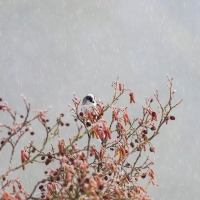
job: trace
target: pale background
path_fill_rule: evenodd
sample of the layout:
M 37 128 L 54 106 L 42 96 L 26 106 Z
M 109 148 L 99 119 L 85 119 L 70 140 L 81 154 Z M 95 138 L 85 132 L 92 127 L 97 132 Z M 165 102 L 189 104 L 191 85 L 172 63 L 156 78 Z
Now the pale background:
M 54 118 L 61 112 L 65 112 L 65 120 L 71 122 L 70 132 L 65 129 L 62 133 L 62 137 L 72 136 L 75 132 L 75 125 L 70 117 L 68 105 L 71 101 L 73 92 L 82 99 L 87 93 L 92 93 L 97 97 L 102 98 L 107 104 L 112 97 L 111 82 L 119 76 L 121 81 L 135 92 L 137 104 L 129 112 L 131 116 L 140 115 L 145 96 L 150 96 L 158 89 L 164 102 L 168 97 L 166 73 L 175 76 L 174 87 L 177 91 L 174 103 L 183 97 L 183 102 L 173 113 L 177 120 L 164 127 L 162 132 L 153 142 L 156 148 L 154 156 L 155 164 L 154 168 L 159 186 L 149 187 L 149 194 L 157 200 L 178 200 L 199 199 L 200 193 L 200 149 L 199 145 L 200 131 L 199 127 L 200 99 L 200 34 L 200 2 L 196 0 L 154 0 L 150 1 L 140 0 L 87 0 L 83 1 L 79 0 L 57 1 L 51 0 L 35 1 L 20 0 L 16 1 L 10 0 L 0 0 L 0 97 L 7 101 L 11 107 L 23 113 L 24 109 L 20 95 L 23 93 L 31 104 L 33 116 L 35 109 L 44 109 L 51 105 L 54 106 L 49 113 L 50 120 Z M 32 165 L 23 172 L 19 170 L 18 174 L 12 174 L 13 177 L 22 177 L 25 187 L 30 190 L 29 183 L 36 183 L 39 178 L 43 177 L 43 169 Z M 36 125 L 34 138 L 28 135 L 20 145 L 25 146 L 29 140 L 42 141 L 44 132 Z M 5 149 L 0 155 L 1 163 L 0 174 L 5 172 L 8 155 Z M 0 112 L 0 122 L 6 121 L 10 123 L 10 119 Z M 19 158 L 14 160 L 13 167 L 20 163 L 20 157 L 16 154 Z M 125 99 L 122 105 L 127 104 Z

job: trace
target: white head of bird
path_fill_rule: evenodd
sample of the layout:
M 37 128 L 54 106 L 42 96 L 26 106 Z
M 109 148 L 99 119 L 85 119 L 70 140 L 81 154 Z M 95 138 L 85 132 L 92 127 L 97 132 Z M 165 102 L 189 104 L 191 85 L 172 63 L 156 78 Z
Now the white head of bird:
M 85 105 L 92 106 L 96 106 L 97 105 L 94 95 L 90 94 L 86 95 L 88 96 L 85 96 L 82 102 L 83 107 Z

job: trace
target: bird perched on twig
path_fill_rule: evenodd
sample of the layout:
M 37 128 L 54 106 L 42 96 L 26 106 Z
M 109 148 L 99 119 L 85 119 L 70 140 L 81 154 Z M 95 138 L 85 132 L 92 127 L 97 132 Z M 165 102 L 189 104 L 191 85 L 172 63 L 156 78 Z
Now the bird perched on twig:
M 89 118 L 91 119 L 91 115 L 93 116 L 93 120 L 90 120 L 93 124 L 95 118 L 99 115 L 98 108 L 99 104 L 96 102 L 96 98 L 93 96 L 95 95 L 89 94 L 86 96 L 85 96 L 82 102 L 82 109 L 81 109 L 83 113 L 84 117 L 88 119 Z

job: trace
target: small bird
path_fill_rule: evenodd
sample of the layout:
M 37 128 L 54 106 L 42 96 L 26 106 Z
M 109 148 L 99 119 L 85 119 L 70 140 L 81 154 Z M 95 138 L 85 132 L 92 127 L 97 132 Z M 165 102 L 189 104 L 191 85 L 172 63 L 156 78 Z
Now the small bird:
M 94 96 L 95 95 L 89 94 L 86 96 L 85 96 L 82 102 L 82 107 L 81 109 L 83 113 L 86 118 L 88 117 L 89 112 L 96 112 L 94 113 L 98 114 L 97 111 L 97 105 L 96 100 Z
M 98 121 L 100 119 L 101 113 L 100 113 L 98 108 L 101 107 L 100 104 L 103 104 L 103 101 L 99 99 L 97 99 L 91 94 L 87 94 L 89 95 L 85 96 L 82 102 L 82 109 L 81 109 L 85 118 L 87 118 L 89 113 L 89 112 L 93 112 L 95 114 L 95 118 L 91 120 L 92 119 L 87 119 L 86 121 L 93 124 L 93 123 Z M 98 140 L 103 144 L 103 140 L 100 135 Z
M 95 106 L 97 105 L 94 95 L 90 94 L 86 95 L 88 96 L 85 96 L 82 102 L 83 107 L 85 105 L 86 105 L 90 107 Z

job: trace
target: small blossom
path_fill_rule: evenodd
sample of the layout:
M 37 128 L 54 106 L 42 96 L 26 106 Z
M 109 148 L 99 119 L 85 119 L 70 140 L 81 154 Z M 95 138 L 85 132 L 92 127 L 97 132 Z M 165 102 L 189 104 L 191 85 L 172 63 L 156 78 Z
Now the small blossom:
M 130 123 L 130 119 L 127 113 L 124 113 L 123 116 L 125 125 L 125 127 L 127 123 Z
M 103 110 L 102 105 L 101 107 L 98 103 L 98 107 L 96 108 L 98 108 L 98 112 L 99 116 L 103 116 Z
M 92 123 L 94 123 L 95 118 L 95 114 L 92 112 L 88 112 L 87 120 L 88 120 Z
M 98 159 L 99 158 L 99 154 L 95 147 L 93 146 L 91 146 L 90 149 L 90 153 L 93 157 L 94 155 L 96 159 L 97 158 Z
M 119 76 L 116 81 L 113 81 L 111 86 L 116 90 L 117 90 L 118 82 Z
M 16 187 L 17 186 L 13 185 L 13 193 L 16 193 L 17 192 Z
M 134 93 L 132 92 L 129 93 L 130 99 L 130 103 L 136 103 L 134 97 Z
M 123 159 L 124 158 L 126 157 L 126 153 L 124 147 L 120 146 L 116 151 L 114 155 L 115 158 L 119 153 L 118 165 L 119 163 L 120 165 L 120 163 Z
M 3 200 L 14 200 L 16 198 L 7 192 L 3 192 L 2 199 Z
M 26 162 L 28 160 L 29 160 L 28 156 L 26 155 L 24 150 L 21 150 L 21 160 L 22 164 Z M 25 170 L 25 165 L 22 165 L 22 169 Z
M 119 83 L 119 91 L 122 92 L 123 88 L 123 87 L 122 83 Z
M 156 121 L 158 120 L 156 112 L 152 112 L 151 116 L 152 114 L 152 122 L 153 120 Z
M 117 121 L 118 119 L 118 114 L 115 109 L 112 111 L 112 117 L 113 121 Z
M 75 94 L 74 92 L 73 96 L 74 94 L 74 98 L 73 101 L 75 105 L 75 106 L 80 105 L 81 99 L 78 98 Z
M 65 140 L 64 139 L 60 139 L 58 143 L 58 146 L 59 154 L 62 154 L 66 146 Z
M 107 126 L 104 130 L 104 134 L 105 134 L 104 140 L 107 140 L 107 138 L 111 139 L 111 133 L 108 127 Z
M 94 126 L 93 126 L 91 130 L 92 137 L 93 139 L 95 135 L 96 139 L 99 139 L 99 132 L 98 134 L 99 130 L 99 125 L 97 124 Z
M 69 172 L 66 173 L 66 178 L 67 182 L 70 182 L 71 180 L 71 173 Z
M 125 129 L 123 125 L 119 122 L 116 124 L 116 128 L 119 135 L 120 134 L 125 131 Z
M 97 186 L 97 184 L 95 180 L 93 179 L 89 179 L 89 183 L 90 187 L 96 188 Z

